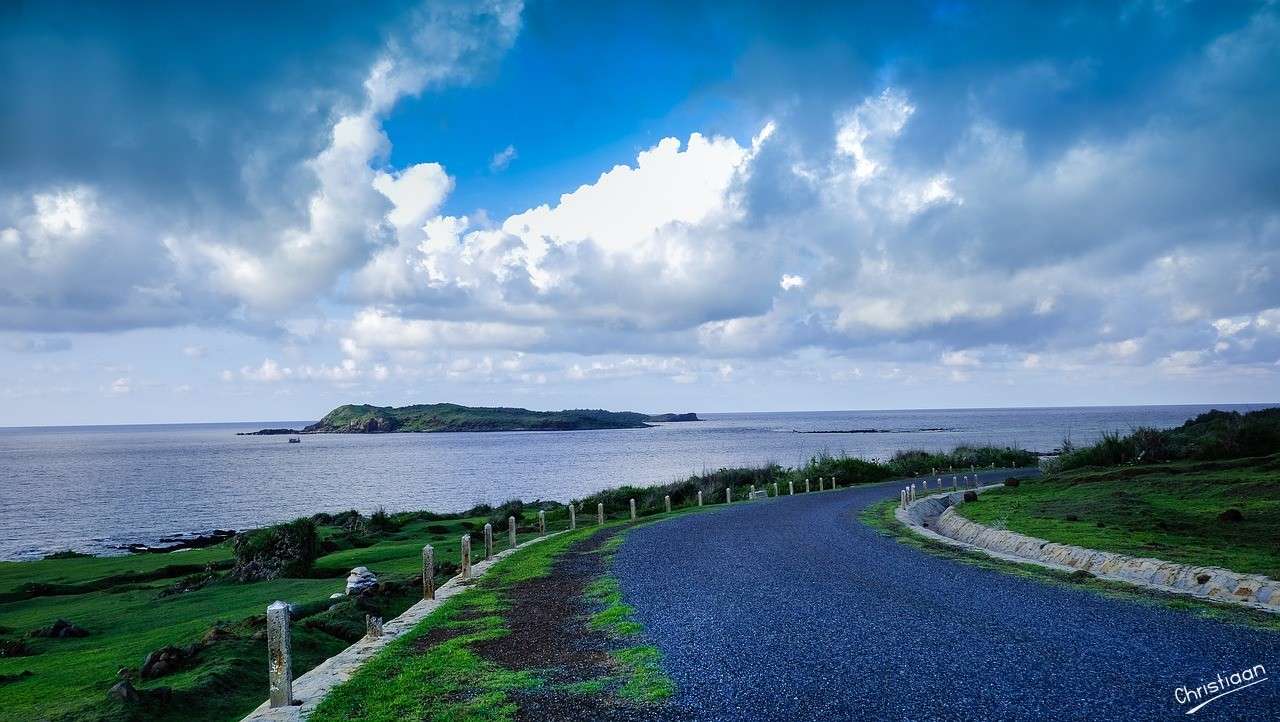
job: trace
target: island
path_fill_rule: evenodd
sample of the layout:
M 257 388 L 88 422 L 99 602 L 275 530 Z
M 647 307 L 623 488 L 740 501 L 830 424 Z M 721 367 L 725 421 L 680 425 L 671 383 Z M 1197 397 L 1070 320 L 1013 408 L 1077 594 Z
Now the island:
M 521 408 L 499 407 L 471 407 L 448 403 L 391 407 L 347 404 L 334 409 L 318 422 L 302 429 L 270 428 L 252 432 L 242 432 L 237 435 L 287 435 L 331 433 L 454 432 L 534 431 L 556 431 L 648 428 L 651 422 L 698 420 L 695 413 L 654 415 L 632 412 L 615 412 L 597 409 L 579 409 L 556 411 L 534 411 Z
M 696 413 L 668 413 L 648 416 L 647 420 L 651 422 L 660 422 L 664 423 L 675 422 L 683 422 L 700 421 Z

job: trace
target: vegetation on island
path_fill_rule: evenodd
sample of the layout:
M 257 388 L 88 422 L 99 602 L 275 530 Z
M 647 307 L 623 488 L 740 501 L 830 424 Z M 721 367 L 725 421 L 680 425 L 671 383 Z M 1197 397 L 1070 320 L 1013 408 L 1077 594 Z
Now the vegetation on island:
M 533 411 L 521 408 L 499 407 L 471 407 L 448 403 L 384 407 L 368 405 L 343 405 L 331 411 L 319 421 L 300 430 L 288 429 L 264 429 L 251 435 L 315 433 L 465 432 L 593 430 L 647 428 L 650 417 L 642 413 L 581 409 L 554 411 Z

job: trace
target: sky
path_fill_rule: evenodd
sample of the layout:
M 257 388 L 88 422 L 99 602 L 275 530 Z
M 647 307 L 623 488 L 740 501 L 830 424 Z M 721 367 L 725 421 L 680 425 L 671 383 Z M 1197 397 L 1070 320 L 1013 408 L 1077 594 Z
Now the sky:
M 28 1 L 0 5 L 0 426 L 315 419 L 340 403 L 429 403 L 702 412 L 1280 401 L 1280 4 L 1242 1 L 789 3 L 682 2 L 633 4 L 531 0 L 162 4 Z

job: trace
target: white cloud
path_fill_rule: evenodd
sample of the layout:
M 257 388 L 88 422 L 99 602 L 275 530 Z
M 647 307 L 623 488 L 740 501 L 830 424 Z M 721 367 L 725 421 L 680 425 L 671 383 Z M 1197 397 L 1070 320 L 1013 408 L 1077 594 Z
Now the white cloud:
M 506 323 L 407 319 L 374 309 L 367 309 L 358 313 L 347 329 L 348 346 L 364 350 L 400 350 L 476 348 L 520 348 L 534 345 L 544 338 L 545 333 L 541 328 L 520 326 Z
M 780 280 L 779 286 L 785 291 L 804 287 L 806 283 L 806 279 L 798 275 L 784 274 Z
M 186 356 L 195 359 L 204 358 L 207 354 L 208 350 L 206 346 L 195 344 L 182 347 L 182 353 Z
M 518 157 L 516 148 L 512 145 L 508 145 L 506 148 L 494 154 L 490 160 L 489 167 L 490 171 L 495 173 L 500 172 L 506 169 L 514 159 Z
M 275 359 L 266 358 L 259 367 L 243 366 L 240 371 L 240 375 L 244 378 L 252 381 L 272 383 L 291 378 L 294 374 L 293 369 L 281 366 Z
M 970 367 L 980 365 L 980 362 L 973 352 L 966 350 L 944 352 L 941 357 L 942 363 L 946 366 L 951 366 Z

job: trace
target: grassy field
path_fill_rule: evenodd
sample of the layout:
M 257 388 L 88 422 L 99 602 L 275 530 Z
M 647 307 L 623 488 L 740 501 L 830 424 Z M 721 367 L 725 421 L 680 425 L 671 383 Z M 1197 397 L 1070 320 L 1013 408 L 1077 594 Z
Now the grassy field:
M 1259 573 L 1280 580 L 1280 455 L 1259 458 L 1203 462 L 1184 461 L 1140 466 L 1088 467 L 1061 472 L 1042 479 L 1024 480 L 1020 487 L 994 490 L 956 509 L 967 518 L 988 525 L 1002 525 L 1009 530 L 1057 542 L 1108 551 L 1193 564 L 1220 566 L 1239 572 Z M 1237 521 L 1222 516 L 1232 509 L 1241 512 Z
M 294 624 L 295 673 L 299 674 L 349 645 L 363 634 L 365 612 L 374 610 L 391 619 L 420 598 L 421 547 L 428 542 L 436 547 L 439 583 L 457 567 L 460 535 L 483 527 L 484 516 L 463 519 L 410 521 L 398 529 L 364 535 L 363 546 L 336 549 L 318 558 L 310 577 L 236 584 L 217 571 L 229 567 L 233 555 L 229 544 L 177 553 L 0 562 L 0 643 L 24 656 L 0 655 L 0 698 L 6 719 L 97 720 L 149 719 L 222 720 L 238 718 L 266 698 L 265 643 L 261 638 L 266 605 L 278 598 L 299 605 L 302 618 Z M 134 682 L 152 701 L 128 709 L 106 697 L 122 666 L 137 671 L 147 653 L 167 645 L 183 646 L 209 639 L 188 668 L 154 679 Z M 365 565 L 391 588 L 362 607 L 347 600 L 330 612 L 329 594 L 343 591 L 348 570 Z M 89 631 L 88 637 L 49 639 L 28 634 L 63 618 Z M 213 564 L 214 580 L 193 592 L 165 593 L 190 575 L 199 573 Z M 343 536 L 339 528 L 321 526 L 321 537 L 332 541 Z M 505 525 L 494 537 L 497 549 L 506 548 Z M 170 689 L 168 700 L 155 692 L 159 687 Z M 522 541 L 537 535 L 528 530 L 518 537 Z M 476 554 L 482 554 L 483 544 L 472 544 Z

